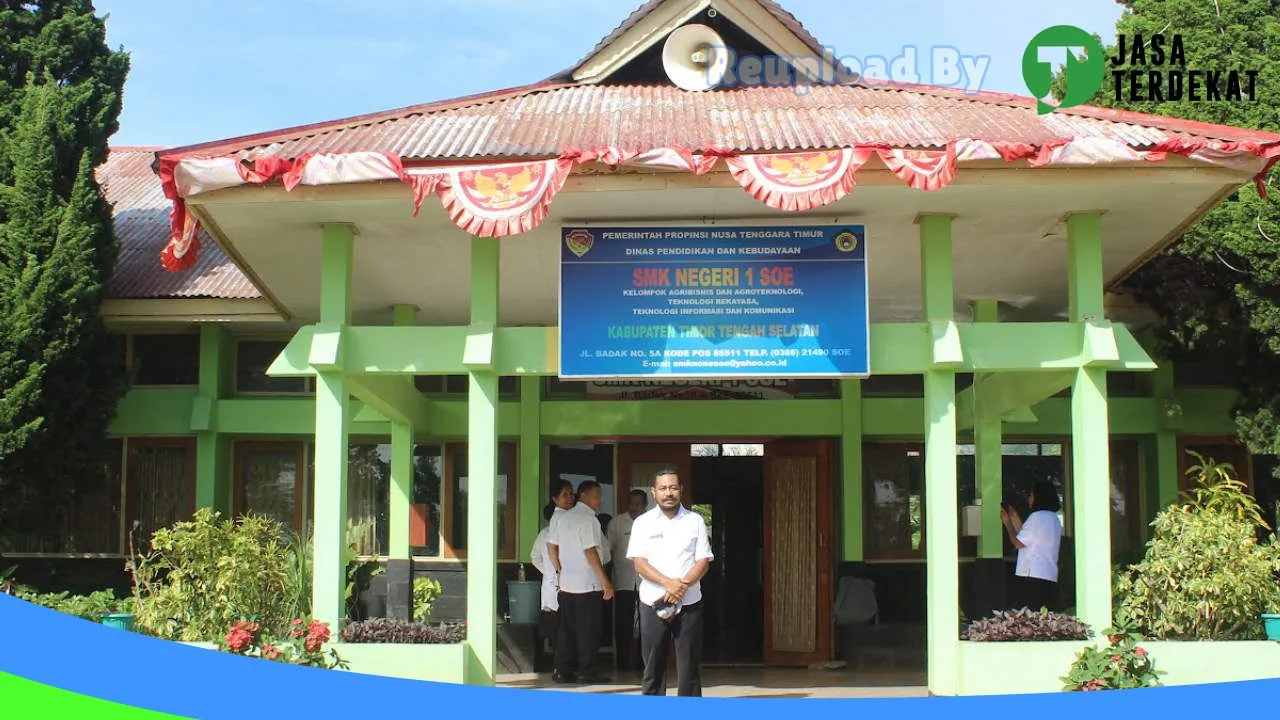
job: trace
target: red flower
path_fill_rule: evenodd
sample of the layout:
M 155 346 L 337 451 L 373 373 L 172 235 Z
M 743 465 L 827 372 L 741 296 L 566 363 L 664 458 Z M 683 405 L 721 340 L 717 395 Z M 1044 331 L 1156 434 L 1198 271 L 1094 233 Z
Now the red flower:
M 235 653 L 240 653 L 252 642 L 253 636 L 248 631 L 237 626 L 230 631 L 226 637 L 226 642 L 230 649 Z
M 308 636 L 304 641 L 304 647 L 307 652 L 315 653 L 321 650 L 323 643 L 324 642 L 315 636 Z
M 1123 639 L 1123 635 L 1119 634 L 1114 634 L 1109 636 L 1109 641 L 1112 645 L 1119 643 Z
M 1113 663 L 1117 663 L 1121 662 L 1122 658 L 1120 655 L 1114 655 L 1110 658 Z
M 262 654 L 266 659 L 275 660 L 281 656 L 281 651 L 272 644 L 268 643 L 262 647 Z
M 1135 647 L 1134 651 L 1137 656 L 1145 658 L 1147 656 L 1147 652 L 1144 648 L 1140 647 Z

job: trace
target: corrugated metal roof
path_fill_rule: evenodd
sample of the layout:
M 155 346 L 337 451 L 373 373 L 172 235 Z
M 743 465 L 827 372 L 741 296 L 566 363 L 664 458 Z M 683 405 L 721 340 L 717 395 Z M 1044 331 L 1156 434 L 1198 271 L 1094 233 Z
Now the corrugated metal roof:
M 968 94 L 950 89 L 915 87 L 813 86 L 803 95 L 788 87 L 746 88 L 698 93 L 660 85 L 541 85 L 480 99 L 410 108 L 395 117 L 381 116 L 358 125 L 346 120 L 292 134 L 287 131 L 198 146 L 199 155 L 237 154 L 247 159 L 265 156 L 295 158 L 307 152 L 384 151 L 411 160 L 548 157 L 570 150 L 610 146 L 637 149 L 678 146 L 694 149 L 725 147 L 741 152 L 793 151 L 884 142 L 898 147 L 942 147 L 952 140 L 965 138 L 1034 144 L 1092 136 L 1108 137 L 1135 147 L 1151 146 L 1174 136 L 1228 140 L 1277 140 L 1280 135 L 1098 108 L 1072 108 L 1038 116 L 1032 99 L 997 93 Z M 184 154 L 197 148 L 182 148 L 164 154 Z
M 97 169 L 97 177 L 107 199 L 113 206 L 114 226 L 121 248 L 114 275 L 106 289 L 106 297 L 118 299 L 177 298 L 256 299 L 262 296 L 242 272 L 204 232 L 196 266 L 185 273 L 169 273 L 160 265 L 159 255 L 169 238 L 169 215 L 172 205 L 164 196 L 160 180 L 150 166 L 158 147 L 111 147 L 107 160 Z

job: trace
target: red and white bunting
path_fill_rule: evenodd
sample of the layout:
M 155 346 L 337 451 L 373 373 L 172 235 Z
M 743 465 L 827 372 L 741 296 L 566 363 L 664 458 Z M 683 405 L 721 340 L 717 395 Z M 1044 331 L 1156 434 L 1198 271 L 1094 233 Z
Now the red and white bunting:
M 1253 173 L 1260 194 L 1266 196 L 1265 175 L 1280 158 L 1280 143 L 1224 142 L 1173 136 L 1158 144 L 1139 149 L 1106 137 L 1092 136 L 1034 144 L 966 139 L 950 142 L 944 150 L 893 148 L 875 144 L 818 151 L 745 155 L 723 148 L 603 148 L 567 151 L 558 158 L 533 161 L 405 168 L 400 158 L 383 152 L 319 153 L 290 159 L 267 156 L 248 161 L 235 157 L 161 157 L 158 169 L 165 195 L 172 203 L 170 239 L 160 256 L 165 269 L 176 272 L 194 267 L 200 246 L 200 225 L 187 207 L 185 198 L 239 185 L 265 184 L 279 177 L 284 188 L 393 180 L 412 186 L 414 216 L 428 195 L 437 195 L 454 223 L 467 234 L 500 238 L 534 230 L 547 216 L 550 204 L 576 166 L 591 163 L 662 168 L 704 175 L 724 157 L 733 178 L 748 192 L 770 208 L 796 213 L 836 202 L 856 187 L 856 173 L 877 153 L 888 169 L 916 190 L 942 190 L 955 178 L 958 163 L 982 160 L 1026 161 L 1030 167 L 1099 165 L 1126 162 L 1164 162 L 1170 153 L 1212 165 Z
M 730 174 L 748 192 L 769 207 L 787 212 L 800 212 L 824 206 L 837 201 L 849 193 L 855 185 L 855 173 L 868 161 L 873 151 L 868 149 L 846 148 L 811 152 L 759 155 L 745 155 L 727 158 Z

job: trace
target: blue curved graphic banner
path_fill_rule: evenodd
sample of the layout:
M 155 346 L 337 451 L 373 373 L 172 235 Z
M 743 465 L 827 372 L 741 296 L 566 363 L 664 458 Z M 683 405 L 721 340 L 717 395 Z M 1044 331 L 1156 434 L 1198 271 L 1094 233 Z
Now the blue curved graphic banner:
M 869 371 L 869 324 L 865 227 L 857 226 L 562 227 L 560 334 L 560 378 L 689 378 L 830 377 L 866 376 Z
M 285 665 L 201 649 L 116 630 L 0 595 L 0 620 L 6 629 L 0 648 L 0 716 L 16 719 L 66 716 L 162 720 L 157 714 L 212 720 L 263 716 L 324 718 L 405 715 L 480 717 L 617 717 L 642 716 L 655 712 L 653 702 L 664 702 L 671 712 L 699 712 L 711 717 L 726 712 L 738 720 L 818 713 L 880 713 L 902 720 L 943 716 L 960 718 L 1035 717 L 1039 719 L 1095 717 L 1179 717 L 1224 707 L 1269 707 L 1280 689 L 1280 680 L 1104 692 L 956 698 L 807 699 L 652 698 L 634 695 L 574 693 L 449 685 Z M 1003 669 L 992 666 L 983 670 L 997 674 Z

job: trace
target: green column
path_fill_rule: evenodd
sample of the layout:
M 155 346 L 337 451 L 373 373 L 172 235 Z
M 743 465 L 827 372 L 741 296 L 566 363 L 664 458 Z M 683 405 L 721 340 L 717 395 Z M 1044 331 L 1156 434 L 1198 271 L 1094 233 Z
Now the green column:
M 530 562 L 532 548 L 541 524 L 541 512 L 543 493 L 541 466 L 541 376 L 521 376 L 520 381 L 520 420 L 518 521 L 519 537 L 518 557 L 525 562 Z
M 1003 528 L 1000 518 L 1000 509 L 1003 498 L 1002 463 L 1002 421 L 998 418 L 978 421 L 974 426 L 976 475 L 982 507 L 981 530 L 978 557 L 996 559 L 1003 557 Z M 999 309 L 997 300 L 978 300 L 973 303 L 974 321 L 982 323 L 998 322 Z M 984 373 L 975 375 L 975 396 L 980 390 L 978 383 L 985 377 Z
M 393 560 L 406 560 L 410 558 L 410 507 L 412 500 L 413 466 L 413 444 L 416 429 L 409 423 L 391 422 L 390 490 L 389 507 L 389 558 Z M 397 305 L 393 310 L 393 325 L 406 327 L 415 325 L 417 308 L 413 306 Z
M 1077 370 L 1072 392 L 1072 470 L 1077 616 L 1099 633 L 1110 626 L 1112 617 L 1111 599 L 1110 480 L 1108 409 L 1105 368 L 1083 367 Z M 1079 323 L 1103 320 L 1104 279 L 1102 262 L 1101 217 L 1099 213 L 1079 213 L 1067 217 L 1071 321 Z
M 936 366 L 924 374 L 925 444 L 925 519 L 927 595 L 928 688 L 933 695 L 955 696 L 958 690 L 959 662 L 958 496 L 956 464 L 955 370 Z M 954 320 L 954 295 L 952 253 L 952 215 L 926 215 L 920 217 L 923 311 L 925 322 L 950 322 Z
M 498 322 L 500 252 L 497 238 L 473 238 L 471 252 L 471 333 L 464 361 L 469 367 L 468 423 L 467 538 L 467 644 L 469 649 L 466 679 L 468 684 L 492 685 L 496 674 L 497 594 L 497 504 L 496 489 L 498 465 L 498 376 L 492 368 L 493 334 Z
M 202 325 L 201 329 L 198 386 L 197 398 L 193 406 L 191 425 L 197 439 L 196 488 L 196 507 L 212 508 L 229 517 L 233 510 L 232 491 L 229 463 L 230 448 L 227 439 L 218 433 L 216 411 L 218 402 L 229 390 L 231 371 L 234 361 L 234 340 L 224 328 L 216 325 Z
M 348 225 L 325 225 L 323 231 L 320 318 L 311 350 L 311 363 L 317 367 L 316 390 L 313 593 L 312 612 L 316 618 L 329 624 L 333 632 L 338 633 L 345 613 L 344 598 L 346 571 L 344 559 L 346 545 L 348 448 L 350 414 L 347 381 L 342 369 L 341 346 L 342 333 L 350 323 L 351 287 L 354 232 Z
M 842 497 L 841 527 L 842 531 L 842 554 L 844 562 L 861 562 L 864 558 L 863 485 L 862 442 L 862 387 L 860 379 L 843 379 L 840 383 L 842 422 L 841 437 Z

